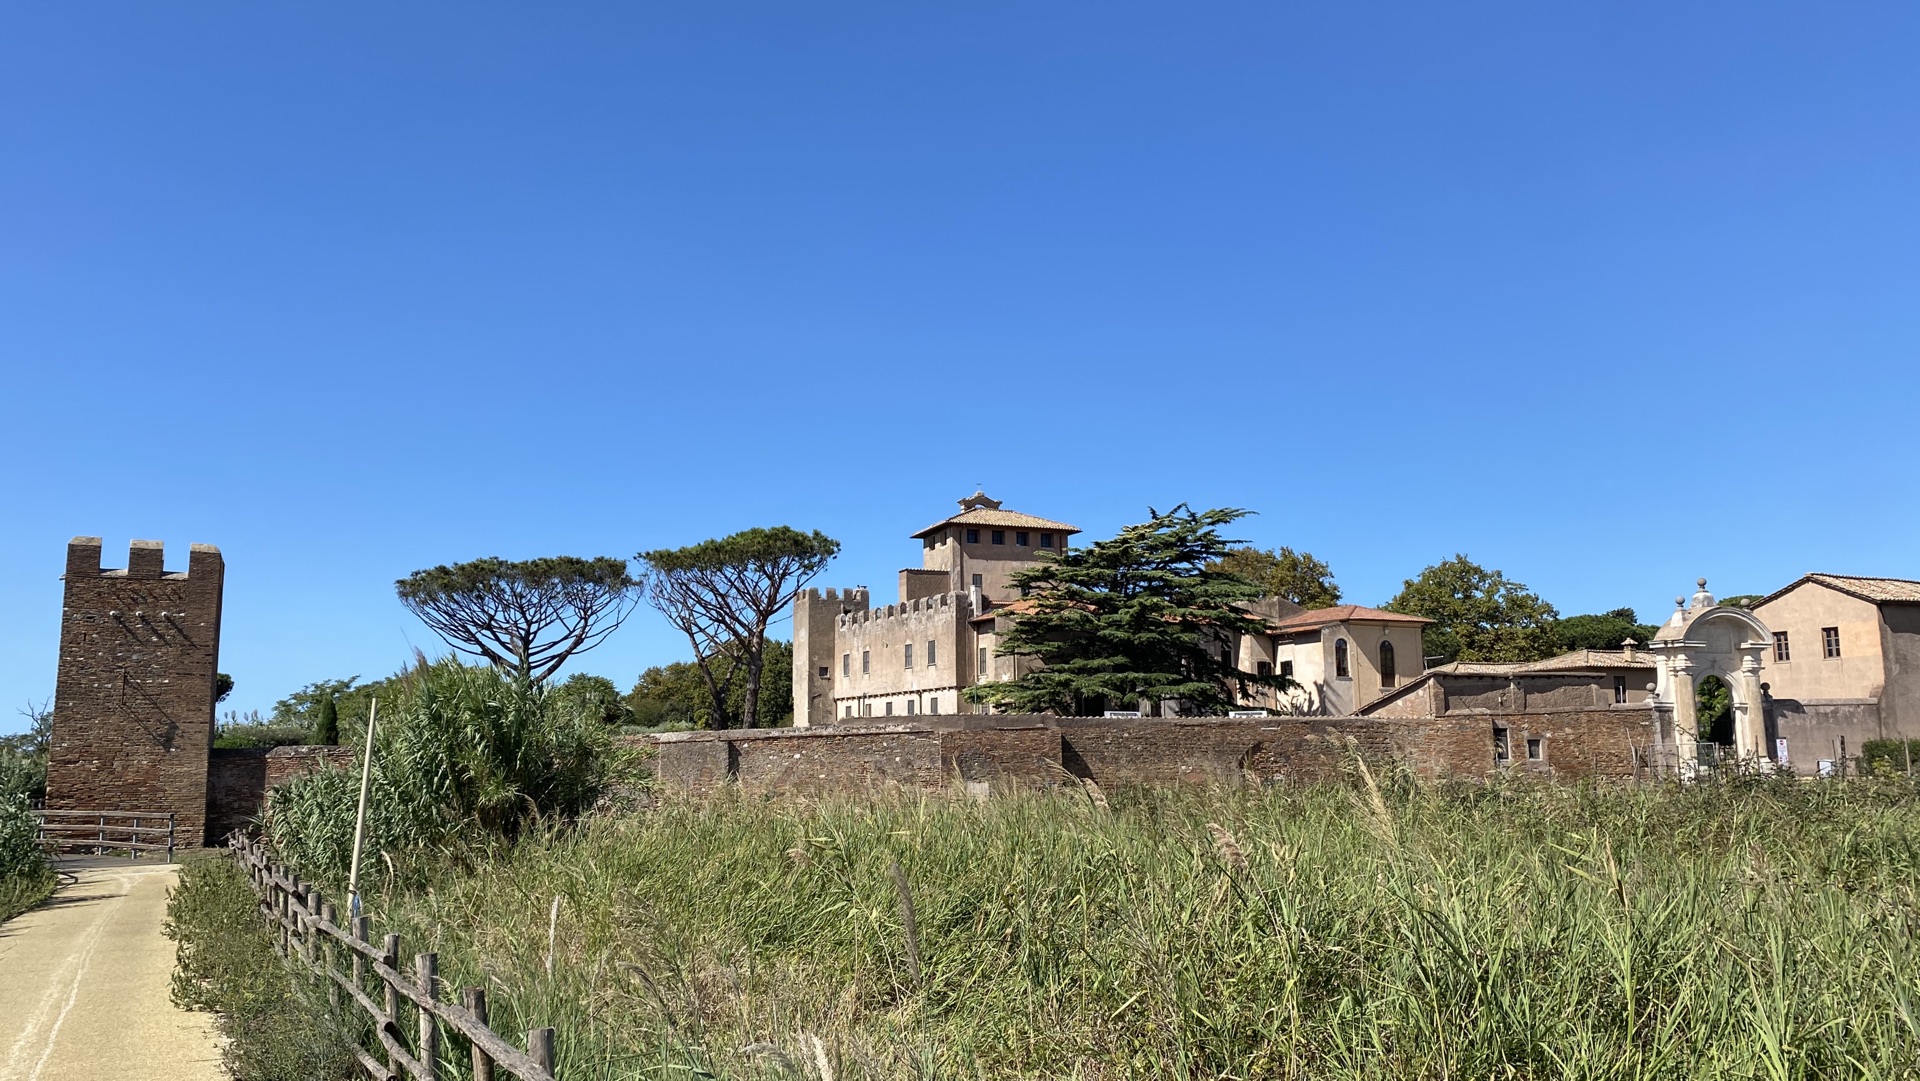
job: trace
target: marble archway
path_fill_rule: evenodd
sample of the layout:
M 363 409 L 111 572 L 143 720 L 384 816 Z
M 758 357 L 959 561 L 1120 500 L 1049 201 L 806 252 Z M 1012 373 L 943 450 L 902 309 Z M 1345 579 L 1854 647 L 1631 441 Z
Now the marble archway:
M 1730 688 L 1734 714 L 1734 754 L 1743 761 L 1769 758 L 1760 676 L 1765 652 L 1771 645 L 1771 631 L 1751 612 L 1743 608 L 1719 605 L 1701 578 L 1691 601 L 1676 597 L 1676 611 L 1648 645 L 1658 658 L 1655 689 L 1657 705 L 1670 712 L 1672 748 L 1683 765 L 1697 762 L 1699 737 L 1695 695 L 1700 681 L 1718 675 Z

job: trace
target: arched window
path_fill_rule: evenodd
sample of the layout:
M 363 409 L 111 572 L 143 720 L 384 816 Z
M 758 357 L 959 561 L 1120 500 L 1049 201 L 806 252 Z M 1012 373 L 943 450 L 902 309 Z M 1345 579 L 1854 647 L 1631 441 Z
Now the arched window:
M 1343 638 L 1337 639 L 1334 647 L 1336 678 L 1350 678 L 1350 671 L 1348 649 L 1348 642 Z
M 1382 688 L 1390 688 L 1394 686 L 1396 681 L 1396 674 L 1394 650 L 1391 642 L 1384 640 L 1379 644 L 1379 667 Z

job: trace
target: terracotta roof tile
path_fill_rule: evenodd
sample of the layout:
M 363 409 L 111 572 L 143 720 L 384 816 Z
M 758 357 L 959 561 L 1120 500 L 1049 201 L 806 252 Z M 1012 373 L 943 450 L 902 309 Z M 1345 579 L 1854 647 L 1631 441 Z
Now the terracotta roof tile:
M 1756 603 L 1755 607 L 1777 598 L 1804 583 L 1811 581 L 1875 603 L 1920 603 L 1920 581 L 1894 578 L 1839 575 L 1820 573 L 1810 573 Z
M 1269 624 L 1270 632 L 1283 633 L 1308 630 L 1342 622 L 1376 623 L 1380 622 L 1425 624 L 1435 622 L 1431 619 L 1356 605 L 1341 605 L 1328 608 L 1309 610 Z

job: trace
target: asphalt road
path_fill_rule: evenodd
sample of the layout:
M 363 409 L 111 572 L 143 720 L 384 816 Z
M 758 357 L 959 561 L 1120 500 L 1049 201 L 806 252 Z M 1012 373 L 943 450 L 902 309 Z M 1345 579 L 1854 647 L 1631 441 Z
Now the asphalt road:
M 174 944 L 161 934 L 167 891 L 174 881 L 177 867 L 100 858 L 63 863 L 73 876 L 47 904 L 0 926 L 0 1081 L 225 1081 L 209 1015 L 179 1011 L 168 999 Z

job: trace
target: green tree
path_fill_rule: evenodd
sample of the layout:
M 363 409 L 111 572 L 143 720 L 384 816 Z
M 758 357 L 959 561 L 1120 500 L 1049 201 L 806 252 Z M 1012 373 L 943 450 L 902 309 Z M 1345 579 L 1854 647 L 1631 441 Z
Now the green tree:
M 1424 653 L 1441 661 L 1528 661 L 1552 656 L 1559 650 L 1553 624 L 1558 615 L 1554 608 L 1519 583 L 1510 581 L 1500 571 L 1488 571 L 1460 553 L 1452 559 L 1426 568 L 1417 578 L 1405 581 L 1402 591 L 1384 607 L 1388 610 L 1435 620 L 1424 629 Z
M 1562 652 L 1577 650 L 1620 650 L 1625 639 L 1631 638 L 1642 646 L 1648 644 L 1659 628 L 1638 623 L 1636 612 L 1631 608 L 1620 608 L 1603 613 L 1568 616 L 1558 620 L 1552 625 L 1557 647 Z
M 455 649 L 534 682 L 545 680 L 574 655 L 593 648 L 621 624 L 632 609 L 638 587 L 623 560 L 607 557 L 588 559 L 566 556 L 512 562 L 492 557 L 418 571 L 395 583 L 400 602 Z
M 1740 594 L 1717 599 L 1718 605 L 1746 609 L 1750 609 L 1760 601 L 1765 599 L 1765 595 L 1755 594 Z
M 631 723 L 631 711 L 613 682 L 605 677 L 576 672 L 554 689 L 553 698 L 559 706 L 581 716 L 596 717 L 604 724 L 617 727 Z
M 1219 563 L 1218 568 L 1236 574 L 1260 587 L 1265 595 L 1283 598 L 1306 609 L 1330 608 L 1340 602 L 1341 592 L 1327 563 L 1305 552 L 1296 552 L 1289 547 L 1282 547 L 1276 551 L 1243 547 L 1230 550 Z
M 1065 552 L 1015 573 L 1012 581 L 1028 595 L 1027 608 L 1000 638 L 999 654 L 1035 657 L 1042 665 L 1011 680 L 978 684 L 966 690 L 967 699 L 1021 712 L 1086 713 L 1116 705 L 1177 700 L 1192 714 L 1218 713 L 1233 706 L 1254 685 L 1282 689 L 1291 683 L 1283 677 L 1243 672 L 1231 661 L 1230 647 L 1240 636 L 1265 634 L 1266 624 L 1240 607 L 1260 597 L 1260 588 L 1219 567 L 1231 544 L 1218 530 L 1249 513 L 1235 508 L 1193 512 L 1184 503 L 1163 514 L 1150 509 L 1150 521 L 1122 529 L 1116 537 Z
M 28 721 L 28 729 L 22 733 L 0 736 L 0 803 L 15 800 L 37 801 L 45 797 L 46 770 L 52 719 L 50 700 L 37 703 L 30 702 L 17 712 Z
M 234 678 L 226 673 L 216 673 L 215 691 L 216 695 L 215 700 L 216 704 L 225 701 L 231 694 L 234 688 Z
M 709 728 L 726 726 L 744 710 L 744 682 L 739 680 L 724 680 L 731 687 L 724 712 L 716 714 L 700 667 L 695 663 L 685 661 L 647 668 L 625 699 L 635 725 L 648 728 L 678 727 Z M 755 721 L 758 727 L 788 727 L 793 721 L 792 673 L 793 653 L 791 642 L 771 639 L 766 646 L 762 688 Z M 725 654 L 714 662 L 723 672 L 734 663 Z
M 806 533 L 782 526 L 752 529 L 678 549 L 664 549 L 641 553 L 636 557 L 647 565 L 646 584 L 649 602 L 689 639 L 716 717 L 738 717 L 743 727 L 759 723 L 769 623 L 792 603 L 799 590 L 822 571 L 839 551 L 840 543 L 819 532 Z M 736 679 L 744 689 L 736 708 L 729 701 Z
M 1703 742 L 1712 742 L 1730 745 L 1734 740 L 1733 704 L 1730 686 L 1718 676 L 1707 675 L 1696 686 L 1696 737 Z
M 337 745 L 339 741 L 337 703 L 334 696 L 329 695 L 320 702 L 314 729 L 314 743 L 318 745 Z

